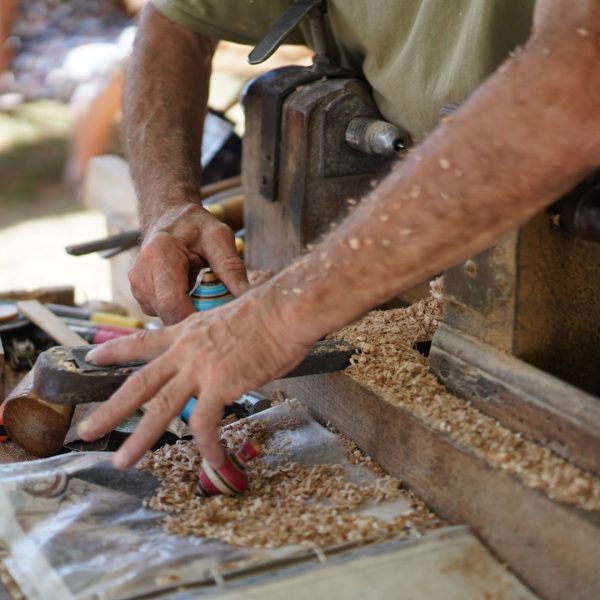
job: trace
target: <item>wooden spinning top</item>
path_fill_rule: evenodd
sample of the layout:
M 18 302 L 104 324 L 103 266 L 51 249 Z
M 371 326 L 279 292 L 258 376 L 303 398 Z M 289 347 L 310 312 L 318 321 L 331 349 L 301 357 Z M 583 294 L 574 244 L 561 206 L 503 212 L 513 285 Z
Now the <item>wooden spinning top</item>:
M 213 469 L 204 458 L 198 481 L 198 490 L 201 495 L 208 496 L 221 494 L 230 495 L 240 494 L 247 489 L 248 483 L 246 468 L 248 461 L 258 456 L 261 450 L 260 445 L 254 441 L 246 441 L 237 452 L 227 454 L 223 465 L 218 469 Z M 226 304 L 234 299 L 231 293 L 212 271 L 208 268 L 200 271 L 194 290 L 190 294 L 194 306 L 197 311 L 205 311 Z M 188 423 L 198 399 L 192 397 L 187 403 L 181 415 L 184 420 Z
M 250 440 L 245 442 L 237 452 L 227 454 L 223 465 L 218 469 L 213 469 L 204 458 L 203 460 L 197 488 L 200 494 L 204 496 L 209 496 L 221 494 L 230 495 L 240 494 L 248 488 L 248 477 L 246 471 L 246 466 L 248 462 L 260 454 L 261 450 L 260 444 L 254 440 Z
M 208 268 L 201 270 L 198 276 L 195 287 L 190 295 L 193 305 L 197 311 L 205 311 L 220 306 L 229 302 L 234 299 L 232 295 L 229 291 L 216 275 Z

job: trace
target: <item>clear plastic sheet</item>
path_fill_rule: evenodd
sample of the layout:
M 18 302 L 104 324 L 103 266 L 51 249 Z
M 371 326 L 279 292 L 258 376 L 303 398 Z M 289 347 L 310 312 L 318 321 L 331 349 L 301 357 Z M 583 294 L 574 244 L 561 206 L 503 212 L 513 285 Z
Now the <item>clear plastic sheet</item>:
M 143 499 L 152 494 L 158 483 L 154 477 L 134 469 L 125 472 L 115 471 L 110 462 L 111 454 L 102 452 L 72 454 L 0 467 L 0 544 L 9 551 L 6 566 L 29 599 L 90 599 L 95 598 L 120 599 L 138 596 L 179 585 L 218 582 L 222 575 L 246 566 L 266 564 L 307 551 L 290 545 L 276 550 L 245 550 L 212 540 L 168 535 L 162 531 L 161 514 L 144 508 Z M 285 403 L 250 418 L 273 419 L 287 415 L 300 419 L 301 427 L 275 432 L 285 444 L 287 457 L 265 455 L 264 460 L 273 461 L 289 460 L 309 464 L 345 463 L 348 478 L 361 483 L 375 477 L 365 466 L 348 464 L 337 437 L 314 421 L 303 408 Z M 404 514 L 409 508 L 409 503 L 401 497 L 396 501 L 363 508 L 368 512 L 385 519 Z

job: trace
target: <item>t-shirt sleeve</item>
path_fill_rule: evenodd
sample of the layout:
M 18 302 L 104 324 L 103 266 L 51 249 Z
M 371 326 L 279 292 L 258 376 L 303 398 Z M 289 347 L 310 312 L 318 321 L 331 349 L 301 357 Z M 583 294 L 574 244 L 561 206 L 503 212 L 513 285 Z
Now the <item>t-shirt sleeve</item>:
M 254 45 L 260 40 L 271 26 L 285 10 L 292 4 L 294 0 L 152 0 L 152 4 L 159 12 L 172 21 L 197 33 L 221 40 L 225 40 L 237 43 Z M 296 29 L 284 43 L 303 44 L 304 40 L 299 29 Z

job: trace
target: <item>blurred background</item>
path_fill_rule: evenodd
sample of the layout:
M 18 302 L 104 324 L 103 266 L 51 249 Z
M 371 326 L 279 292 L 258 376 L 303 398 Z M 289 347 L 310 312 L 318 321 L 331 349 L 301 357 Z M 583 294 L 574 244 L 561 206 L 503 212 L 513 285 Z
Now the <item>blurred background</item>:
M 136 30 L 136 17 L 146 0 L 0 0 L 0 291 L 36 288 L 53 285 L 74 285 L 76 301 L 110 300 L 115 286 L 115 263 L 123 280 L 132 255 L 106 260 L 95 254 L 78 257 L 68 256 L 65 246 L 100 238 L 123 227 L 111 222 L 111 216 L 102 203 L 127 205 L 127 226 L 134 226 L 135 201 L 126 169 L 115 158 L 122 155 L 119 140 L 120 108 L 124 74 Z M 243 132 L 243 112 L 238 99 L 245 82 L 265 70 L 292 62 L 308 64 L 308 53 L 305 48 L 284 47 L 259 70 L 248 66 L 246 59 L 249 47 L 222 43 L 215 58 L 209 105 L 240 137 Z M 102 162 L 93 176 L 93 156 L 112 154 L 116 160 Z M 212 177 L 219 178 L 218 168 Z

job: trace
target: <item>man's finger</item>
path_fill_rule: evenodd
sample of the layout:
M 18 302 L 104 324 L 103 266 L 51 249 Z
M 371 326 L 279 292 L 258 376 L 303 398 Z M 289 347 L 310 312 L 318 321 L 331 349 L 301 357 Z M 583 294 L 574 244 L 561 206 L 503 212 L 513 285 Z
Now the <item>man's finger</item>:
M 113 464 L 118 468 L 124 469 L 132 466 L 140 459 L 148 448 L 152 447 L 164 432 L 173 418 L 178 415 L 183 404 L 194 392 L 194 379 L 191 373 L 183 371 L 177 374 L 158 390 L 150 402 L 146 412 L 135 430 L 117 452 L 113 459 Z
M 221 227 L 210 236 L 203 253 L 211 268 L 236 298 L 249 289 L 249 285 L 246 271 L 244 263 L 239 256 L 235 248 L 235 240 L 234 235 L 231 229 L 227 227 Z
M 153 305 L 147 301 L 150 295 L 132 283 L 130 286 L 131 291 L 133 296 L 138 303 L 142 311 L 145 315 L 152 316 L 157 316 L 156 312 Z
M 177 372 L 177 368 L 168 361 L 162 360 L 146 366 L 129 377 L 116 393 L 90 416 L 79 424 L 78 433 L 81 439 L 89 441 L 96 439 L 107 433 L 122 422 L 147 401 L 154 397 L 159 391 Z
M 107 366 L 135 360 L 152 360 L 167 350 L 172 342 L 172 336 L 169 329 L 163 330 L 144 330 L 140 332 L 105 342 L 87 353 L 85 361 L 98 366 Z
M 203 400 L 203 396 L 200 396 L 190 420 L 190 426 L 192 429 L 197 446 L 203 457 L 216 469 L 223 465 L 225 454 L 220 442 L 219 435 L 219 427 L 223 414 L 223 404 L 214 399 L 208 400 Z
M 152 273 L 154 292 L 153 308 L 167 326 L 179 322 L 195 312 L 193 305 L 188 293 L 189 279 L 189 263 L 187 259 L 172 261 L 167 265 L 162 265 L 158 268 L 154 269 Z

